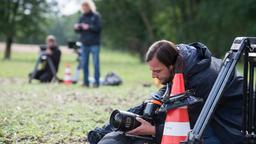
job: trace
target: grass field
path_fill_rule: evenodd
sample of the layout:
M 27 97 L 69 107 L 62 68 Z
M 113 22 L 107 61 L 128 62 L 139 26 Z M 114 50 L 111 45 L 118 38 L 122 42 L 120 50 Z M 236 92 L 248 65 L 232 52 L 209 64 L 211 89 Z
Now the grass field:
M 108 72 L 114 71 L 121 76 L 124 82 L 122 86 L 116 87 L 111 87 L 103 86 L 98 89 L 81 87 L 80 84 L 68 86 L 55 83 L 51 84 L 40 84 L 34 80 L 32 84 L 28 84 L 27 74 L 33 69 L 35 60 L 37 57 L 37 53 L 24 53 L 26 52 L 13 53 L 11 61 L 0 61 L 0 143 L 86 143 L 86 136 L 87 132 L 97 126 L 101 126 L 108 120 L 110 112 L 114 109 L 126 109 L 142 102 L 149 94 L 158 89 L 153 85 L 150 87 L 143 87 L 144 84 L 153 84 L 148 67 L 144 64 L 139 63 L 136 57 L 123 53 L 103 50 L 101 54 L 101 72 L 103 77 Z M 74 70 L 75 64 L 75 55 L 65 53 L 62 58 L 62 62 L 60 66 L 59 77 L 63 77 L 65 64 L 69 62 Z M 0 57 L 3 57 L 1 52 Z

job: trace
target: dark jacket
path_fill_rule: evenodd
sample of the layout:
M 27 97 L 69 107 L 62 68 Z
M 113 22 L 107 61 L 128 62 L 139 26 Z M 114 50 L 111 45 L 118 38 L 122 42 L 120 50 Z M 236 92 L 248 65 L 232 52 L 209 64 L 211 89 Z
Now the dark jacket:
M 95 45 L 99 45 L 100 43 L 101 26 L 101 22 L 99 14 L 91 12 L 90 13 L 86 13 L 82 14 L 80 18 L 79 19 L 78 23 L 82 23 L 89 24 L 89 29 L 87 30 L 83 30 L 81 29 L 76 31 L 79 32 L 81 34 L 80 39 L 80 40 L 83 44 L 88 46 Z
M 198 116 L 199 115 L 204 104 L 218 75 L 219 71 L 221 67 L 222 61 L 212 56 L 211 52 L 209 51 L 207 47 L 200 43 L 195 43 L 188 45 L 182 44 L 177 45 L 179 52 L 182 57 L 184 61 L 184 66 L 183 73 L 184 73 L 186 89 L 191 89 L 195 92 L 195 96 L 202 98 L 203 102 L 188 107 L 190 121 L 191 123 L 191 128 L 193 128 Z M 210 124 L 215 133 L 222 143 L 227 143 L 232 144 L 237 143 L 241 143 L 242 137 L 240 130 L 241 130 L 242 120 L 242 100 L 243 78 L 237 75 L 236 71 L 234 71 L 232 76 L 227 85 L 224 91 L 223 95 L 215 112 L 211 120 Z M 161 141 L 165 119 L 165 113 L 161 113 L 157 116 L 156 133 L 156 137 L 157 143 L 160 143 Z M 128 110 L 140 114 L 142 114 L 144 106 L 142 105 Z M 164 87 L 157 92 L 158 95 L 162 95 L 166 87 Z
M 47 56 L 52 60 L 54 67 L 57 73 L 58 71 L 59 65 L 61 57 L 61 53 L 60 49 L 56 46 L 57 47 L 52 48 L 52 54 Z M 46 63 L 45 71 L 49 72 L 50 73 L 51 73 L 51 69 L 50 68 L 49 63 Z

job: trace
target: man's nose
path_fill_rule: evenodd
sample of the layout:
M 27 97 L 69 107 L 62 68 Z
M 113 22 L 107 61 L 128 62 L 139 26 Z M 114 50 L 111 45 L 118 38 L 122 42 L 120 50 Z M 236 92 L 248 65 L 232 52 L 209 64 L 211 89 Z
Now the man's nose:
M 152 78 L 157 78 L 157 76 L 153 71 L 152 74 Z

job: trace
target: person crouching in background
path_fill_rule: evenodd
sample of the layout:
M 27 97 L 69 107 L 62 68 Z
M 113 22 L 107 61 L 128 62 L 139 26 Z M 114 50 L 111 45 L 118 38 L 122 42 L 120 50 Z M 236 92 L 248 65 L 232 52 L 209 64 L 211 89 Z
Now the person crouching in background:
M 101 26 L 100 17 L 96 9 L 95 3 L 91 0 L 85 0 L 82 4 L 82 14 L 78 22 L 74 26 L 75 31 L 79 33 L 80 33 L 80 40 L 82 43 L 82 47 L 81 45 L 82 51 L 82 55 L 83 71 L 84 77 L 83 82 L 83 86 L 88 87 L 89 87 L 89 57 L 90 53 L 92 53 L 94 69 L 94 76 L 95 82 L 92 87 L 99 87 L 100 81 L 100 59 L 99 55 L 100 51 L 100 42 Z
M 56 73 L 57 73 L 60 61 L 61 56 L 61 52 L 58 47 L 57 45 L 56 38 L 52 35 L 48 35 L 46 39 L 46 45 L 40 47 L 41 51 L 45 51 L 43 52 L 46 57 L 46 59 L 50 59 L 48 60 L 42 60 L 41 62 L 42 64 L 41 69 L 37 70 L 35 73 L 33 78 L 39 80 L 39 81 L 44 83 L 47 82 L 51 82 L 55 75 L 57 74 L 53 74 L 52 67 Z M 50 66 L 49 61 L 53 64 L 53 67 Z

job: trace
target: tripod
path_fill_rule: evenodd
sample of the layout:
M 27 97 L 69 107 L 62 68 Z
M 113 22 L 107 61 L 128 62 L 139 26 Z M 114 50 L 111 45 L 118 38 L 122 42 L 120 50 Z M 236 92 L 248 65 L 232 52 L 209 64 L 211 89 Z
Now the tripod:
M 80 71 L 82 68 L 82 63 L 81 50 L 80 49 L 76 49 L 74 50 L 77 55 L 77 60 L 78 64 L 77 65 L 72 79 L 73 83 L 77 83 L 79 79 L 79 75 Z
M 77 65 L 72 79 L 73 83 L 77 83 L 79 79 L 79 75 L 80 71 L 82 68 L 82 59 L 81 44 L 82 46 L 81 42 L 70 41 L 69 43 L 68 41 L 68 48 L 73 49 L 74 51 L 77 55 L 77 59 L 76 59 L 78 63 Z
M 56 71 L 56 70 L 52 61 L 50 57 L 48 57 L 44 51 L 42 51 L 39 56 L 37 60 L 36 59 L 36 63 L 34 69 L 32 73 L 29 77 L 29 83 L 32 83 L 32 79 L 33 80 L 35 76 L 37 71 L 38 71 L 38 68 L 42 60 L 44 61 L 48 61 L 47 62 L 49 65 L 51 72 L 53 76 L 52 82 L 55 82 L 57 80 Z
M 242 131 L 245 137 L 245 143 L 250 144 L 256 144 L 256 111 L 255 113 L 256 107 L 256 85 L 254 89 L 254 69 L 256 65 L 256 37 L 237 37 L 234 41 L 229 52 L 226 55 L 222 66 L 218 76 L 214 84 L 204 105 L 194 127 L 192 131 L 188 135 L 187 141 L 180 143 L 185 144 L 197 144 L 201 143 L 201 139 L 204 131 L 207 125 L 208 124 L 213 113 L 216 108 L 217 104 L 220 99 L 226 85 L 237 63 L 242 55 L 244 55 L 244 101 L 243 99 L 244 105 L 243 127 Z

